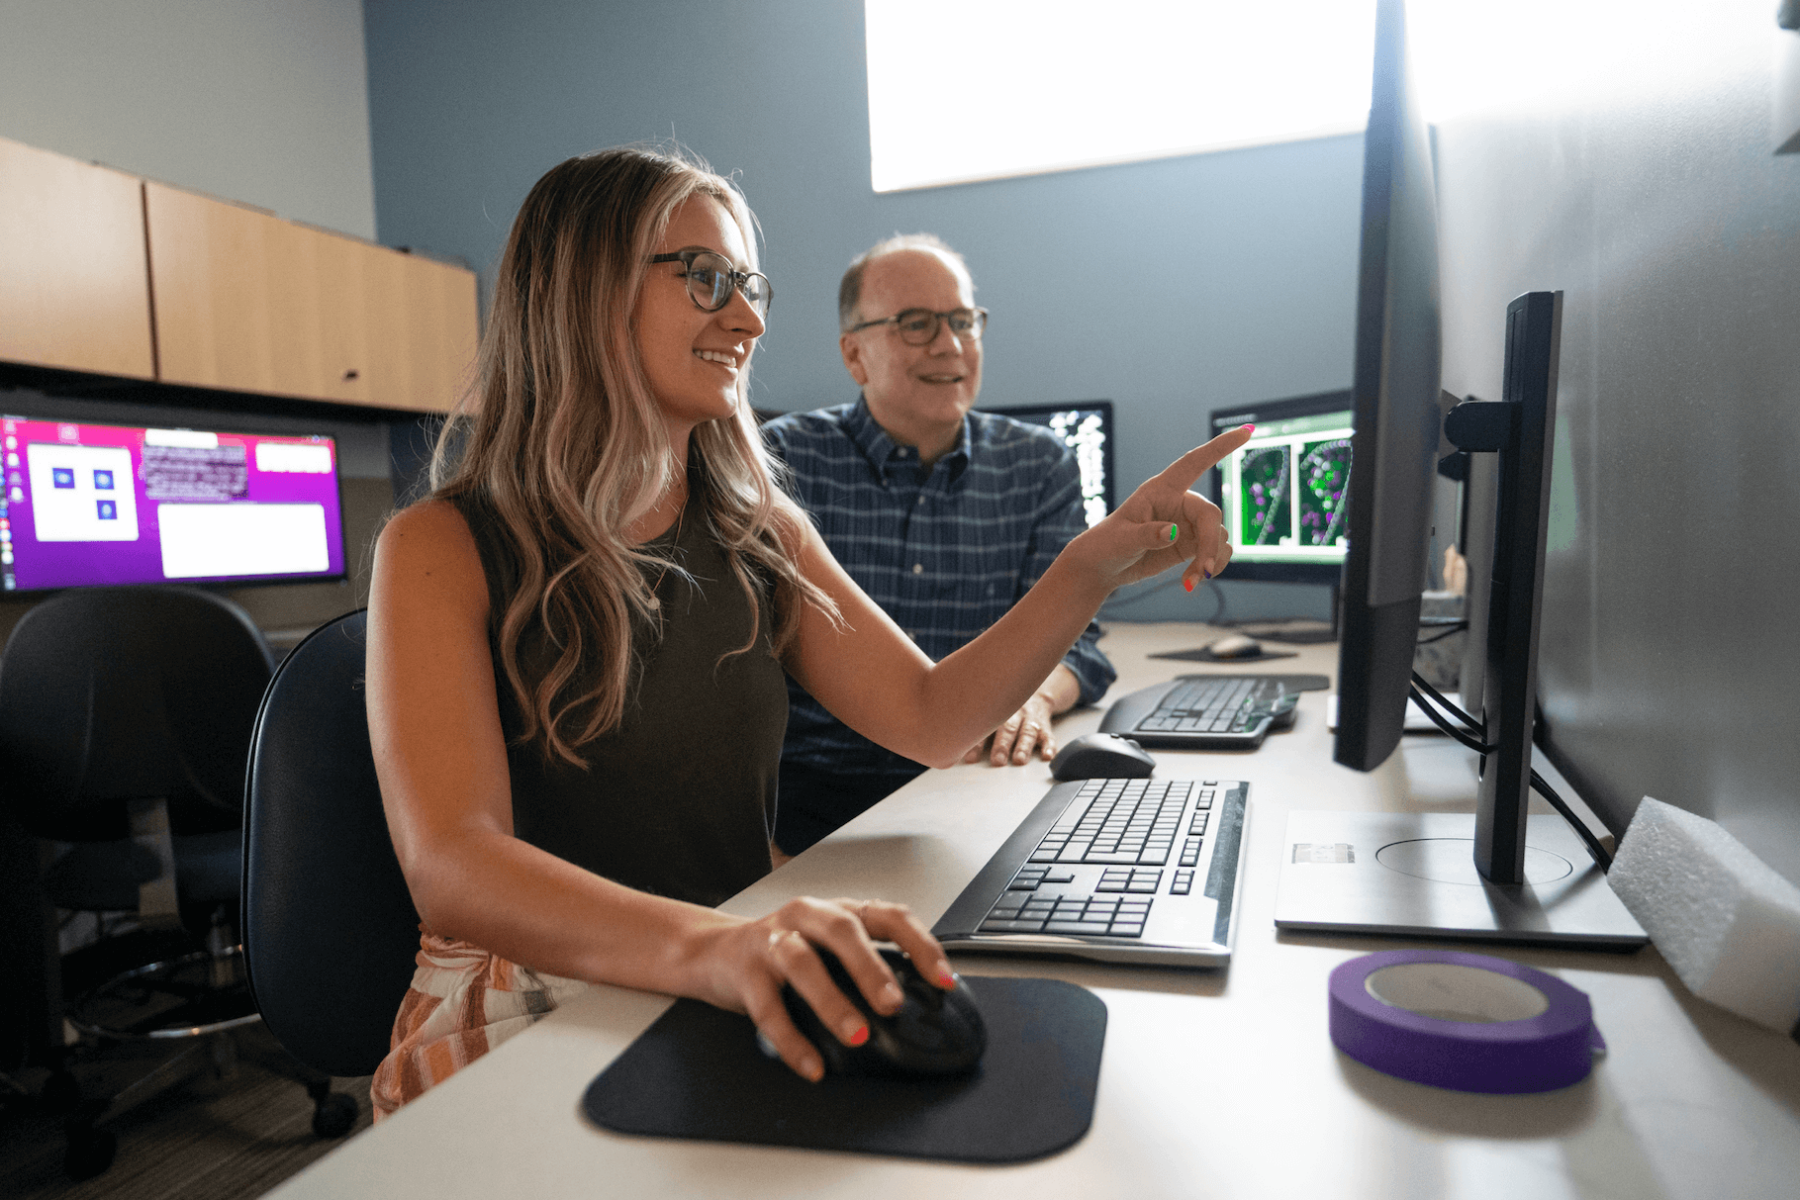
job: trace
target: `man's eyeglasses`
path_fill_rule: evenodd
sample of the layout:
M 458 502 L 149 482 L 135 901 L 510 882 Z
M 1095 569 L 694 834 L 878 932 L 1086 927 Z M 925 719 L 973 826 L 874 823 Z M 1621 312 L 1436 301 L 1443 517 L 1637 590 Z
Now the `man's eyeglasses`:
M 705 250 L 683 250 L 678 252 L 654 255 L 650 260 L 652 264 L 677 261 L 683 264 L 687 292 L 697 307 L 708 312 L 720 311 L 729 301 L 733 290 L 740 292 L 760 319 L 766 317 L 772 301 L 772 286 L 766 276 L 757 272 L 737 271 L 725 256 Z
M 852 327 L 848 332 L 857 332 L 877 325 L 892 324 L 904 342 L 914 345 L 927 345 L 937 338 L 941 321 L 947 323 L 952 333 L 958 338 L 972 341 L 980 339 L 988 316 L 987 310 L 980 308 L 961 308 L 940 312 L 918 308 L 905 310 L 891 317 L 866 321 Z

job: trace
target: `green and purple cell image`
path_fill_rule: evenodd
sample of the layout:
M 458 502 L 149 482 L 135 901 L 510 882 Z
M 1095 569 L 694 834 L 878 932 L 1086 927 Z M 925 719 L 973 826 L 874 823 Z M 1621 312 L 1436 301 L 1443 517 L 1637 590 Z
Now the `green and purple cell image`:
M 1275 546 L 1291 535 L 1291 472 L 1289 468 L 1289 446 L 1279 444 L 1248 448 L 1243 451 L 1239 469 L 1239 515 L 1240 543 L 1246 545 Z
M 1345 536 L 1347 523 L 1346 507 L 1347 487 L 1351 466 L 1351 440 L 1347 437 L 1301 444 L 1298 470 L 1300 515 L 1299 520 L 1300 545 L 1324 548 L 1335 545 Z

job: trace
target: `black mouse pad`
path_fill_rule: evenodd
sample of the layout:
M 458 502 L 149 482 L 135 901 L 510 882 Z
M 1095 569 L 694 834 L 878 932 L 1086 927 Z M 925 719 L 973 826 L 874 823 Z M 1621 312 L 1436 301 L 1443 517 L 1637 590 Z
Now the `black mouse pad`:
M 1251 663 L 1273 659 L 1299 656 L 1297 651 L 1262 649 L 1258 654 L 1223 657 L 1215 655 L 1208 649 L 1201 647 L 1193 649 L 1156 653 L 1146 656 L 1151 658 L 1190 661 L 1230 663 Z
M 1057 1152 L 1083 1137 L 1091 1122 L 1107 1017 L 1105 1004 L 1089 990 L 1065 982 L 1039 978 L 964 977 L 986 1023 L 989 1046 L 974 1074 L 947 1079 L 911 1080 L 830 1075 L 811 1085 L 760 1051 L 749 1019 L 693 1000 L 679 1000 L 592 1082 L 583 1099 L 583 1111 L 599 1126 L 620 1133 L 995 1164 L 1028 1161 Z

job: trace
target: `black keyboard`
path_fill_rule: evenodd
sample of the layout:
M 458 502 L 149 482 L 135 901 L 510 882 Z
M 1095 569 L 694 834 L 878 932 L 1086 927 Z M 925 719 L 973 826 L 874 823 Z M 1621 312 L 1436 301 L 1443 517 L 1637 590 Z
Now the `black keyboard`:
M 1291 725 L 1298 696 L 1277 676 L 1186 676 L 1127 695 L 1113 704 L 1103 719 L 1100 731 L 1127 736 L 1147 747 L 1191 749 L 1255 749 L 1270 730 Z
M 947 948 L 1066 955 L 1117 961 L 1217 967 L 1228 960 L 1247 792 L 1245 783 L 1212 780 L 1100 779 L 1056 785 L 939 921 L 933 932 Z

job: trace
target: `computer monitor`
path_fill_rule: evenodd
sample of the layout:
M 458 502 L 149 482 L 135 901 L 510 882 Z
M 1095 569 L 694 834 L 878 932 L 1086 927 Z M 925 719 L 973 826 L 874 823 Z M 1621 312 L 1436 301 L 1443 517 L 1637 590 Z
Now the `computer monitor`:
M 346 574 L 337 448 L 328 436 L 274 436 L 173 428 L 92 424 L 20 415 L 0 415 L 6 480 L 0 500 L 0 590 L 25 594 L 70 587 L 157 583 L 249 583 L 339 579 Z
M 1338 586 L 1349 543 L 1345 498 L 1352 465 L 1353 392 L 1341 390 L 1214 410 L 1209 417 L 1209 437 L 1249 423 L 1257 427 L 1250 441 L 1207 474 L 1207 491 L 1222 510 L 1233 549 L 1229 575 L 1234 579 L 1297 582 Z
M 1411 811 L 1384 813 L 1290 812 L 1275 921 L 1280 930 L 1393 934 L 1633 950 L 1647 938 L 1610 890 L 1577 834 L 1556 815 L 1527 822 L 1537 613 L 1541 583 L 1562 295 L 1535 292 L 1514 301 L 1505 315 L 1506 371 L 1503 401 L 1463 403 L 1445 421 L 1441 415 L 1437 229 L 1429 139 L 1408 74 L 1403 0 L 1378 0 L 1373 99 L 1366 139 L 1354 389 L 1354 470 L 1349 487 L 1349 548 L 1343 574 L 1335 762 L 1373 771 L 1391 756 L 1403 733 L 1426 578 L 1437 454 L 1444 431 L 1462 451 L 1498 453 L 1500 473 L 1488 617 L 1483 732 L 1468 739 L 1485 751 L 1475 814 Z
M 1112 402 L 1108 400 L 1089 400 L 1046 405 L 982 407 L 982 411 L 1049 428 L 1074 452 L 1080 472 L 1083 504 L 1088 527 L 1098 524 L 1114 507 L 1114 423 Z

